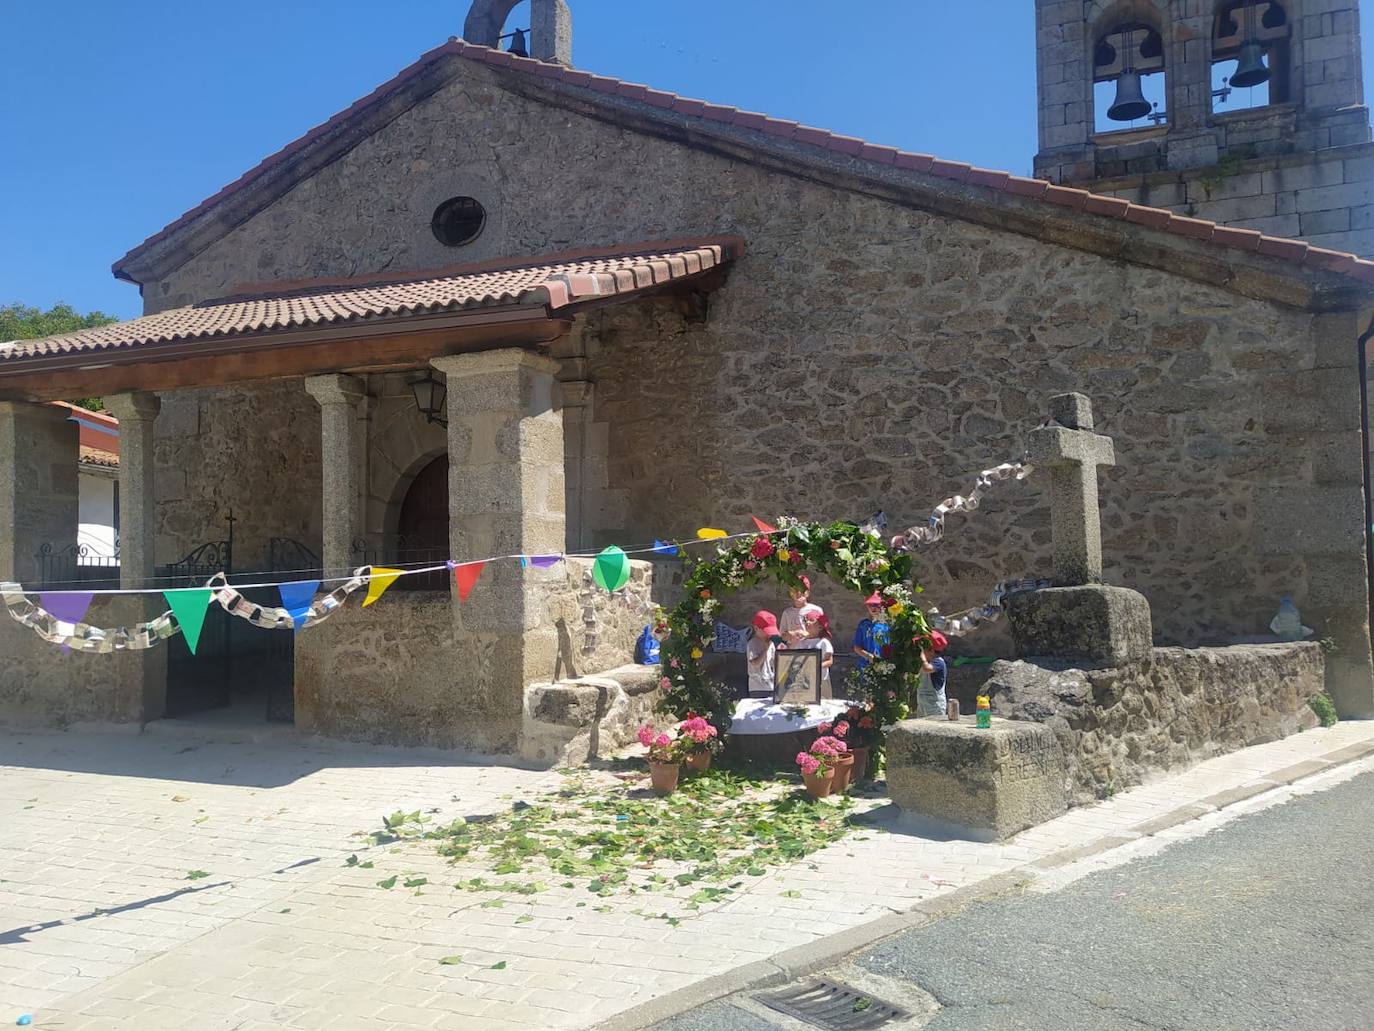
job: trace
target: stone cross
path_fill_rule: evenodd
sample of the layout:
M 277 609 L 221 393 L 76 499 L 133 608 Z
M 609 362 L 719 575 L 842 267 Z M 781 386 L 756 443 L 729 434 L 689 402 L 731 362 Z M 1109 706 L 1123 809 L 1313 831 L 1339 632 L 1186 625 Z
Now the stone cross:
M 1102 577 L 1101 535 L 1096 467 L 1115 465 L 1113 441 L 1109 437 L 1093 433 L 1093 418 L 1090 398 L 1078 392 L 1054 396 L 1050 402 L 1051 423 L 1029 433 L 1028 456 L 1032 464 L 1049 468 L 1051 472 L 1051 510 L 1055 581 L 1058 586 L 1076 586 L 1100 582 Z

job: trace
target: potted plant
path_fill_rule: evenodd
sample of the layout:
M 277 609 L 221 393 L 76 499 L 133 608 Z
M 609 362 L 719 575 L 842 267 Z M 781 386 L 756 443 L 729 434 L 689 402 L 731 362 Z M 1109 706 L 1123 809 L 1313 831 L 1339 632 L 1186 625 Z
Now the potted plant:
M 676 789 L 687 739 L 682 737 L 672 738 L 665 732 L 655 732 L 651 725 L 640 726 L 638 733 L 639 741 L 648 748 L 647 759 L 650 768 L 651 788 L 655 795 L 668 796 Z
M 854 784 L 866 778 L 872 748 L 878 744 L 880 739 L 880 730 L 872 702 L 861 705 L 853 705 L 835 722 L 835 734 L 843 739 L 854 758 L 854 764 L 849 783 Z M 843 725 L 844 731 L 839 731 Z
M 712 752 L 719 747 L 718 730 L 703 717 L 690 712 L 687 719 L 678 726 L 678 736 L 684 750 L 687 768 L 696 772 L 702 772 L 709 768 Z
M 819 729 L 821 734 L 810 748 L 814 754 L 818 749 L 832 756 L 832 763 L 835 769 L 832 785 L 832 793 L 841 794 L 847 790 L 854 767 L 855 760 L 843 738 L 849 729 L 843 720 L 833 725 L 822 724 Z
M 802 775 L 807 792 L 814 799 L 826 798 L 832 792 L 837 769 L 841 764 L 843 758 L 853 759 L 848 757 L 845 743 L 831 736 L 821 736 L 813 743 L 809 751 L 798 753 L 796 761 Z

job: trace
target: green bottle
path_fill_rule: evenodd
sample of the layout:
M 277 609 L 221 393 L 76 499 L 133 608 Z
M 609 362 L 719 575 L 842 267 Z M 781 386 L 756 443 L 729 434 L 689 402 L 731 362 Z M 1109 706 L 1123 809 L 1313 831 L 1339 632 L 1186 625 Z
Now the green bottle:
M 976 699 L 976 727 L 980 729 L 990 729 L 991 722 L 990 703 L 990 697 L 985 695 L 979 695 Z

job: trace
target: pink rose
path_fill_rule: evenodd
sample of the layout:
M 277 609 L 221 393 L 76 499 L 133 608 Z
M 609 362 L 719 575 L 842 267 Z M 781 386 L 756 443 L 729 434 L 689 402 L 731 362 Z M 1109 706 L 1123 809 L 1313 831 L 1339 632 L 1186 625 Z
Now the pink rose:
M 751 560 L 747 560 L 743 563 L 743 567 L 747 570 L 751 570 L 755 569 L 757 564 Z
M 671 682 L 667 676 L 663 676 L 661 679 L 660 684 L 661 689 L 668 690 L 671 686 Z
M 776 549 L 770 540 L 761 536 L 753 544 L 750 552 L 753 557 L 757 559 L 764 559 L 774 554 Z

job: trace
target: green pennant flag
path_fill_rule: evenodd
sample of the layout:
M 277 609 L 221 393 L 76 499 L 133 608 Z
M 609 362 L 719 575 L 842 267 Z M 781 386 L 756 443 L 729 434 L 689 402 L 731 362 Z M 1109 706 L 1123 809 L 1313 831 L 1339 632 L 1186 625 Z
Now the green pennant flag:
M 177 589 L 163 592 L 172 612 L 176 619 L 192 655 L 196 652 L 198 641 L 209 604 L 214 594 L 212 589 Z

